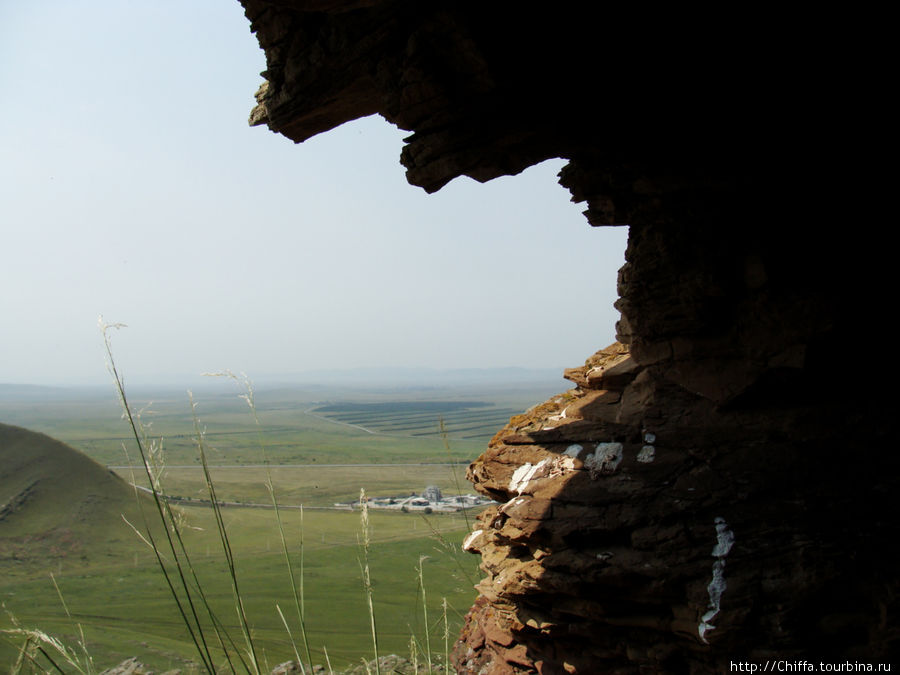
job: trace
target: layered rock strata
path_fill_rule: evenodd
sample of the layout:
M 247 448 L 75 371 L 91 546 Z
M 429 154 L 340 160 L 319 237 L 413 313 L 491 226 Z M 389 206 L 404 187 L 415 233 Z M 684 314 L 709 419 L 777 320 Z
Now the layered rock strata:
M 460 174 L 482 181 L 519 171 L 550 156 L 569 160 L 559 177 L 592 225 L 629 225 L 629 243 L 619 281 L 619 341 L 566 373 L 577 387 L 510 421 L 469 470 L 475 488 L 497 500 L 465 543 L 482 557 L 485 576 L 454 655 L 461 673 L 724 672 L 737 660 L 883 661 L 898 652 L 897 596 L 900 578 L 887 552 L 900 533 L 894 506 L 900 454 L 893 451 L 891 398 L 884 395 L 891 353 L 881 318 L 890 309 L 891 265 L 884 265 L 884 238 L 865 216 L 876 188 L 850 152 L 867 131 L 831 113 L 833 96 L 861 93 L 844 60 L 796 15 L 716 16 L 716 28 L 687 12 L 626 17 L 596 2 L 529 13 L 516 3 L 416 2 L 409 0 L 241 0 L 269 64 L 250 120 L 298 142 L 354 118 L 377 113 L 411 133 L 400 156 L 410 182 L 432 193 Z M 584 295 L 586 312 L 591 311 L 591 289 L 571 289 Z M 581 251 L 572 264 L 592 264 Z
M 836 438 L 813 403 L 787 410 L 759 401 L 722 410 L 707 398 L 669 380 L 652 366 L 640 366 L 618 342 L 589 358 L 584 367 L 566 371 L 577 387 L 511 420 L 470 468 L 469 478 L 479 490 L 503 503 L 484 512 L 464 548 L 481 554 L 485 578 L 454 654 L 462 672 L 529 673 L 729 672 L 731 662 L 811 658 L 868 660 L 891 653 L 898 635 L 889 618 L 895 610 L 896 574 L 882 547 L 897 531 L 887 513 L 890 488 L 873 484 L 866 465 L 880 444 L 877 434 L 868 435 L 869 453 L 858 455 L 859 429 L 849 422 Z M 841 485 L 872 485 L 863 505 L 856 490 L 844 491 Z M 831 402 L 829 414 L 840 418 L 845 412 L 841 400 Z

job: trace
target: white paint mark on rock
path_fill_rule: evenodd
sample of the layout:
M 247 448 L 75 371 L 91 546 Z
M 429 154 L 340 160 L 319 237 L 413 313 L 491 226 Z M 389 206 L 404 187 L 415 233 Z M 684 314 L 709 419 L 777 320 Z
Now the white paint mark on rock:
M 509 490 L 521 494 L 538 471 L 546 465 L 549 460 L 545 458 L 535 465 L 527 463 L 519 467 L 512 475 L 509 485 Z
M 656 443 L 656 435 L 651 432 L 644 432 L 644 442 L 651 445 Z
M 716 544 L 712 551 L 712 556 L 716 559 L 713 564 L 711 581 L 707 587 L 709 598 L 708 610 L 702 616 L 698 628 L 698 633 L 701 640 L 708 644 L 705 634 L 716 627 L 709 623 L 719 612 L 721 608 L 721 598 L 727 587 L 724 575 L 725 560 L 734 543 L 734 534 L 728 527 L 724 518 L 718 516 L 714 521 L 716 529 Z
M 639 452 L 637 456 L 637 461 L 640 463 L 650 463 L 654 461 L 655 455 L 655 447 L 652 445 L 644 445 Z
M 534 466 L 530 463 L 525 463 L 513 472 L 508 488 L 511 491 L 517 491 L 524 481 L 527 481 L 534 472 Z
M 563 454 L 567 455 L 574 458 L 578 458 L 579 454 L 584 450 L 583 446 L 579 444 L 572 444 L 567 448 Z
M 726 521 L 720 517 L 715 520 L 717 536 L 717 543 L 712 552 L 713 556 L 719 558 L 725 558 L 728 554 L 733 546 L 734 542 L 734 535 L 732 531 L 728 529 Z
M 617 443 L 602 443 L 598 444 L 594 453 L 587 456 L 584 461 L 585 467 L 589 469 L 592 480 L 599 475 L 609 474 L 614 473 L 622 459 L 623 453 L 623 444 Z
M 567 410 L 568 406 L 563 408 L 560 413 L 548 417 L 547 420 L 550 421 L 559 421 L 567 418 Z
M 462 549 L 465 551 L 470 551 L 474 550 L 473 543 L 483 532 L 482 528 L 474 531 L 467 536 L 462 545 Z

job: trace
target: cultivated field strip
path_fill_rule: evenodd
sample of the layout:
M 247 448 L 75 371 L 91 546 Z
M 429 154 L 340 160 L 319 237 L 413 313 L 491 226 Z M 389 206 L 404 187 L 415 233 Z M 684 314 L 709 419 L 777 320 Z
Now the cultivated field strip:
M 399 414 L 373 413 L 362 414 L 358 413 L 328 413 L 328 417 L 349 423 L 366 424 L 390 423 L 395 426 L 404 423 L 414 427 L 419 427 L 431 424 L 437 424 L 439 419 L 443 419 L 445 423 L 452 420 L 463 420 L 474 421 L 478 420 L 493 421 L 499 417 L 516 414 L 516 410 L 509 408 L 492 408 L 487 410 L 465 411 L 454 411 L 437 415 L 433 412 L 421 413 L 403 413 Z
M 509 418 L 519 412 L 515 409 L 494 407 L 477 401 L 468 402 L 462 401 L 440 402 L 427 402 L 363 403 L 334 403 L 315 408 L 310 412 L 340 423 L 358 426 L 376 433 L 417 437 L 438 436 L 440 432 L 440 421 L 449 436 L 471 439 L 482 438 L 487 439 L 508 422 Z
M 449 420 L 456 419 L 474 420 L 479 419 L 494 419 L 505 414 L 514 413 L 513 409 L 501 408 L 493 408 L 489 410 L 473 411 L 452 411 L 444 413 L 436 413 L 432 412 L 424 413 L 369 413 L 365 414 L 357 413 L 322 413 L 331 418 L 351 423 L 395 423 L 402 422 L 415 423 L 421 426 L 433 423 L 436 424 L 439 419 Z

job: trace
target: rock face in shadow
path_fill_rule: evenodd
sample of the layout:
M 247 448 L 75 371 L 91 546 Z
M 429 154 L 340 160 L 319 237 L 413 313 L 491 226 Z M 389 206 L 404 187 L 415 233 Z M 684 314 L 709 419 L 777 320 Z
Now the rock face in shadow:
M 486 452 L 470 467 L 469 477 L 478 489 L 503 503 L 482 513 L 477 530 L 466 541 L 466 549 L 480 554 L 486 575 L 454 656 L 464 672 L 505 672 L 635 672 L 642 666 L 653 672 L 728 672 L 731 661 L 805 658 L 870 660 L 890 654 L 897 636 L 890 622 L 896 573 L 883 545 L 897 533 L 889 512 L 890 490 L 869 472 L 883 441 L 846 420 L 842 402 L 808 394 L 804 404 L 785 408 L 761 395 L 724 408 L 664 377 L 654 366 L 639 366 L 622 344 L 614 344 L 591 357 L 583 368 L 567 371 L 577 387 L 516 418 L 492 440 Z M 864 504 L 857 489 L 844 489 L 851 484 L 865 488 Z M 842 422 L 824 425 L 822 414 Z
M 465 544 L 482 555 L 485 578 L 454 653 L 461 673 L 724 672 L 737 660 L 885 661 L 900 649 L 897 609 L 898 574 L 887 552 L 900 533 L 893 503 L 898 481 L 898 454 L 892 450 L 889 330 L 881 325 L 892 286 L 883 235 L 870 225 L 874 183 L 861 169 L 855 150 L 872 132 L 862 121 L 832 114 L 834 91 L 866 98 L 848 65 L 793 16 L 717 17 L 717 29 L 687 13 L 635 17 L 597 6 L 529 12 L 514 3 L 242 0 L 269 63 L 251 120 L 298 142 L 354 118 L 377 113 L 411 133 L 401 155 L 410 182 L 432 192 L 461 174 L 485 181 L 555 156 L 569 160 L 559 176 L 592 225 L 629 225 L 629 243 L 619 281 L 618 341 L 566 373 L 577 387 L 510 421 L 469 470 L 475 488 L 497 500 Z M 592 290 L 579 288 L 589 313 Z M 577 264 L 590 264 L 589 255 L 578 251 Z

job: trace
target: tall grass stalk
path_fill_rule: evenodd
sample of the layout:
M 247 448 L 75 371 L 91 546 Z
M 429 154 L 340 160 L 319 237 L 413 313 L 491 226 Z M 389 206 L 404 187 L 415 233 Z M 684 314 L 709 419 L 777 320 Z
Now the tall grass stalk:
M 467 582 L 474 586 L 477 581 L 463 563 L 466 558 L 461 558 L 460 554 L 461 548 L 457 545 L 449 541 L 433 523 L 424 515 L 420 516 L 430 530 L 433 538 L 440 546 L 433 549 L 444 555 L 449 555 L 453 560 L 455 565 Z
M 376 624 L 373 601 L 373 588 L 371 582 L 369 562 L 370 529 L 367 499 L 364 489 L 360 489 L 361 526 L 362 536 L 361 544 L 363 559 L 360 560 L 364 589 L 367 600 L 373 646 L 376 675 L 380 675 L 380 669 L 378 653 L 378 644 Z
M 334 672 L 331 665 L 330 660 L 327 649 L 324 644 L 323 646 L 323 651 L 329 673 L 329 675 L 334 675 Z
M 81 674 L 86 675 L 87 671 L 82 668 L 73 654 L 69 653 L 60 641 L 36 629 L 8 629 L 3 631 L 7 634 L 24 636 L 26 639 L 19 651 L 16 662 L 10 669 L 11 675 L 17 675 L 22 672 L 26 662 L 31 666 L 33 672 L 35 668 L 40 672 L 51 672 L 41 665 L 36 657 L 38 653 L 44 658 L 51 668 L 62 675 L 66 675 L 66 672 L 47 651 L 43 645 L 46 645 L 59 656 L 63 656 L 63 662 L 68 664 Z
M 159 546 L 156 541 L 142 507 L 141 511 L 144 518 L 147 538 L 154 552 L 158 565 L 204 667 L 212 675 L 216 670 L 203 627 L 198 615 L 193 593 L 184 571 L 183 563 L 172 536 L 181 538 L 177 527 L 169 527 L 173 522 L 171 511 L 160 492 L 158 476 L 154 476 L 147 450 L 146 435 L 137 420 L 126 395 L 123 379 L 119 373 L 112 354 L 110 339 L 110 329 L 119 329 L 126 326 L 118 323 L 106 324 L 101 318 L 99 322 L 105 349 L 108 369 L 112 377 L 124 416 L 129 426 L 139 452 L 159 519 L 163 526 L 166 542 L 177 573 L 177 582 L 172 577 L 165 563 Z M 176 589 L 176 582 L 180 585 L 184 596 L 183 600 Z
M 439 430 L 443 445 L 448 457 L 448 461 L 450 465 L 455 488 L 458 495 L 462 493 L 461 485 L 459 479 L 449 441 L 449 434 L 447 430 L 442 415 L 439 419 Z M 463 509 L 463 514 L 466 524 L 467 530 L 471 530 L 471 525 L 468 518 L 468 513 L 467 509 Z
M 450 633 L 447 613 L 448 605 L 446 597 L 442 597 L 442 608 L 444 632 L 444 664 L 445 672 L 449 672 L 450 667 L 449 654 L 449 637 Z
M 139 509 L 143 520 L 146 537 L 141 537 L 151 548 L 168 587 L 205 670 L 212 674 L 217 672 L 204 628 L 197 611 L 198 604 L 204 608 L 230 670 L 236 672 L 226 641 L 230 645 L 246 672 L 251 670 L 224 625 L 215 614 L 204 592 L 184 543 L 181 533 L 181 519 L 173 510 L 162 490 L 161 477 L 164 465 L 161 440 L 148 438 L 146 429 L 141 420 L 141 411 L 134 412 L 127 399 L 123 380 L 118 371 L 112 354 L 109 332 L 110 328 L 122 328 L 125 324 L 105 324 L 101 317 L 100 324 L 107 360 L 107 366 L 112 376 L 123 412 L 123 416 L 128 422 L 141 458 L 159 520 L 162 526 L 171 560 L 177 572 L 177 580 L 184 595 L 183 599 L 176 589 L 176 584 L 165 562 L 166 558 L 153 533 L 142 500 L 138 500 Z M 217 501 L 213 498 L 212 503 L 218 507 Z M 189 574 L 190 583 L 185 573 L 185 568 Z
M 159 568 L 204 668 L 211 675 L 221 672 L 214 662 L 208 632 L 214 633 L 231 672 L 236 672 L 234 654 L 245 671 L 261 675 L 260 653 L 255 643 L 241 594 L 235 560 L 218 497 L 211 476 L 205 430 L 201 425 L 194 396 L 188 391 L 196 445 L 231 583 L 234 607 L 244 640 L 245 658 L 212 608 L 204 592 L 182 538 L 181 512 L 176 513 L 162 489 L 162 440 L 150 439 L 146 427 L 140 420 L 141 411 L 134 412 L 126 395 L 123 379 L 117 370 L 110 343 L 110 330 L 122 328 L 124 324 L 104 324 L 101 317 L 100 323 L 109 370 L 126 420 L 138 450 L 155 510 L 162 527 L 163 537 L 152 528 L 142 499 L 138 500 L 144 526 L 143 533 L 129 523 L 154 553 Z M 218 375 L 225 375 L 244 385 L 247 392 L 240 397 L 247 402 L 254 420 L 266 471 L 266 485 L 276 517 L 284 557 L 288 572 L 308 666 L 312 668 L 312 658 L 305 625 L 303 512 L 301 506 L 299 587 L 287 545 L 282 518 L 271 474 L 252 387 L 245 375 L 241 379 L 229 371 Z M 85 656 L 85 665 L 79 664 L 77 658 L 51 637 L 40 632 L 17 628 L 14 632 L 27 638 L 17 661 L 21 664 L 27 662 L 37 665 L 34 656 L 39 653 L 55 671 L 64 673 L 68 665 L 83 675 L 93 675 L 93 665 L 88 654 L 83 632 L 79 623 L 81 649 Z M 369 557 L 371 530 L 365 490 L 360 490 L 361 529 L 359 561 L 368 610 L 376 675 L 380 675 L 379 648 Z M 425 649 L 429 673 L 433 672 L 434 664 L 431 646 L 423 563 L 427 556 L 421 556 L 418 565 L 418 584 L 422 597 L 426 636 Z M 287 632 L 301 673 L 307 673 L 296 642 L 280 606 L 274 606 Z M 449 641 L 448 606 L 445 597 L 443 603 L 444 642 L 444 660 L 448 659 Z M 410 645 L 417 672 L 418 658 L 414 635 Z M 440 427 L 446 450 L 450 453 L 446 430 L 442 419 Z M 323 646 L 329 673 L 333 673 L 327 649 Z M 200 618 L 201 608 L 206 611 L 209 627 Z M 445 545 L 449 545 L 436 529 L 432 529 Z M 454 469 L 453 476 L 459 493 L 459 483 Z M 53 579 L 58 595 L 63 596 Z M 72 617 L 62 600 L 67 616 Z
M 300 551 L 300 582 L 299 591 L 297 586 L 292 562 L 288 551 L 281 514 L 276 497 L 267 459 L 266 460 L 266 484 L 276 517 L 283 554 L 287 568 L 299 624 L 308 664 L 312 665 L 312 658 L 305 623 L 304 599 L 303 594 L 303 514 L 301 506 Z
M 180 529 L 181 520 L 171 508 L 166 496 L 161 490 L 161 484 L 157 475 L 156 488 L 163 499 L 168 520 L 163 526 L 169 526 L 174 530 L 179 546 L 192 580 L 195 591 L 206 612 L 230 670 L 236 672 L 228 648 L 225 644 L 226 640 L 240 660 L 245 670 L 249 670 L 240 654 L 239 649 L 212 609 L 204 592 L 190 557 L 184 545 Z M 132 472 L 131 480 L 145 525 L 146 536 L 123 515 L 123 520 L 135 533 L 159 558 L 166 559 L 153 540 L 147 517 L 144 511 L 142 502 L 138 497 L 137 482 Z M 131 460 L 123 443 L 123 448 L 125 452 L 127 464 L 131 467 Z
M 427 556 L 420 556 L 417 568 L 417 575 L 418 589 L 421 594 L 424 622 L 426 653 L 427 667 L 430 674 L 433 670 L 432 654 L 430 640 L 430 627 L 428 619 L 427 602 L 424 580 L 423 562 L 427 559 Z
M 304 575 L 305 571 L 304 564 L 304 513 L 302 503 L 300 506 L 300 520 L 299 539 L 300 561 L 300 609 L 301 627 L 305 621 L 305 606 L 304 583 Z M 304 630 L 304 640 L 305 638 L 305 628 Z M 308 643 L 307 650 L 308 652 Z
M 38 658 L 42 657 L 52 670 L 64 675 L 68 675 L 63 666 L 68 666 L 69 672 L 73 670 L 81 675 L 90 675 L 94 672 L 92 660 L 85 649 L 85 661 L 82 663 L 75 651 L 69 649 L 58 639 L 40 630 L 24 628 L 13 614 L 6 610 L 8 616 L 14 628 L 0 630 L 3 635 L 25 638 L 19 649 L 15 663 L 9 668 L 10 675 L 19 675 L 25 668 L 27 664 L 30 668 L 30 672 L 50 673 L 46 665 L 42 665 Z M 84 641 L 82 636 L 82 647 L 84 647 Z
M 413 666 L 413 671 L 414 675 L 418 675 L 418 652 L 416 639 L 414 634 L 411 634 L 410 639 L 409 645 L 410 651 L 410 661 Z
M 241 593 L 232 550 L 222 514 L 221 508 L 210 473 L 207 457 L 205 439 L 205 431 L 201 428 L 195 402 L 192 393 L 188 392 L 195 433 L 195 439 L 210 500 L 213 510 L 232 586 L 235 609 L 244 638 L 247 651 L 254 674 L 259 675 L 261 670 L 256 648 L 247 618 Z
M 79 633 L 79 644 L 84 655 L 85 670 L 89 675 L 93 673 L 93 661 L 88 651 L 83 628 L 80 622 L 75 622 Z M 71 621 L 72 617 L 61 591 L 53 574 L 50 572 L 50 577 L 67 617 Z
M 281 619 L 286 631 L 294 653 L 296 661 L 300 669 L 301 675 L 305 675 L 305 668 L 297 647 L 296 642 L 282 611 L 277 602 L 276 604 L 276 609 Z
M 252 383 L 245 374 L 237 375 L 230 370 L 206 374 L 215 377 L 226 377 L 234 381 L 246 391 L 239 396 L 247 403 L 253 419 L 257 435 L 257 440 L 263 459 L 266 475 L 266 486 L 276 518 L 283 555 L 287 569 L 308 665 L 312 666 L 312 658 L 305 623 L 305 610 L 303 577 L 304 573 L 303 564 L 303 511 L 301 506 L 300 549 L 300 584 L 298 589 L 291 557 L 288 551 L 282 518 L 273 482 L 271 476 L 270 465 L 267 454 Z M 293 637 L 279 607 L 279 612 L 293 643 Z M 303 666 L 298 656 L 298 663 L 303 672 Z

